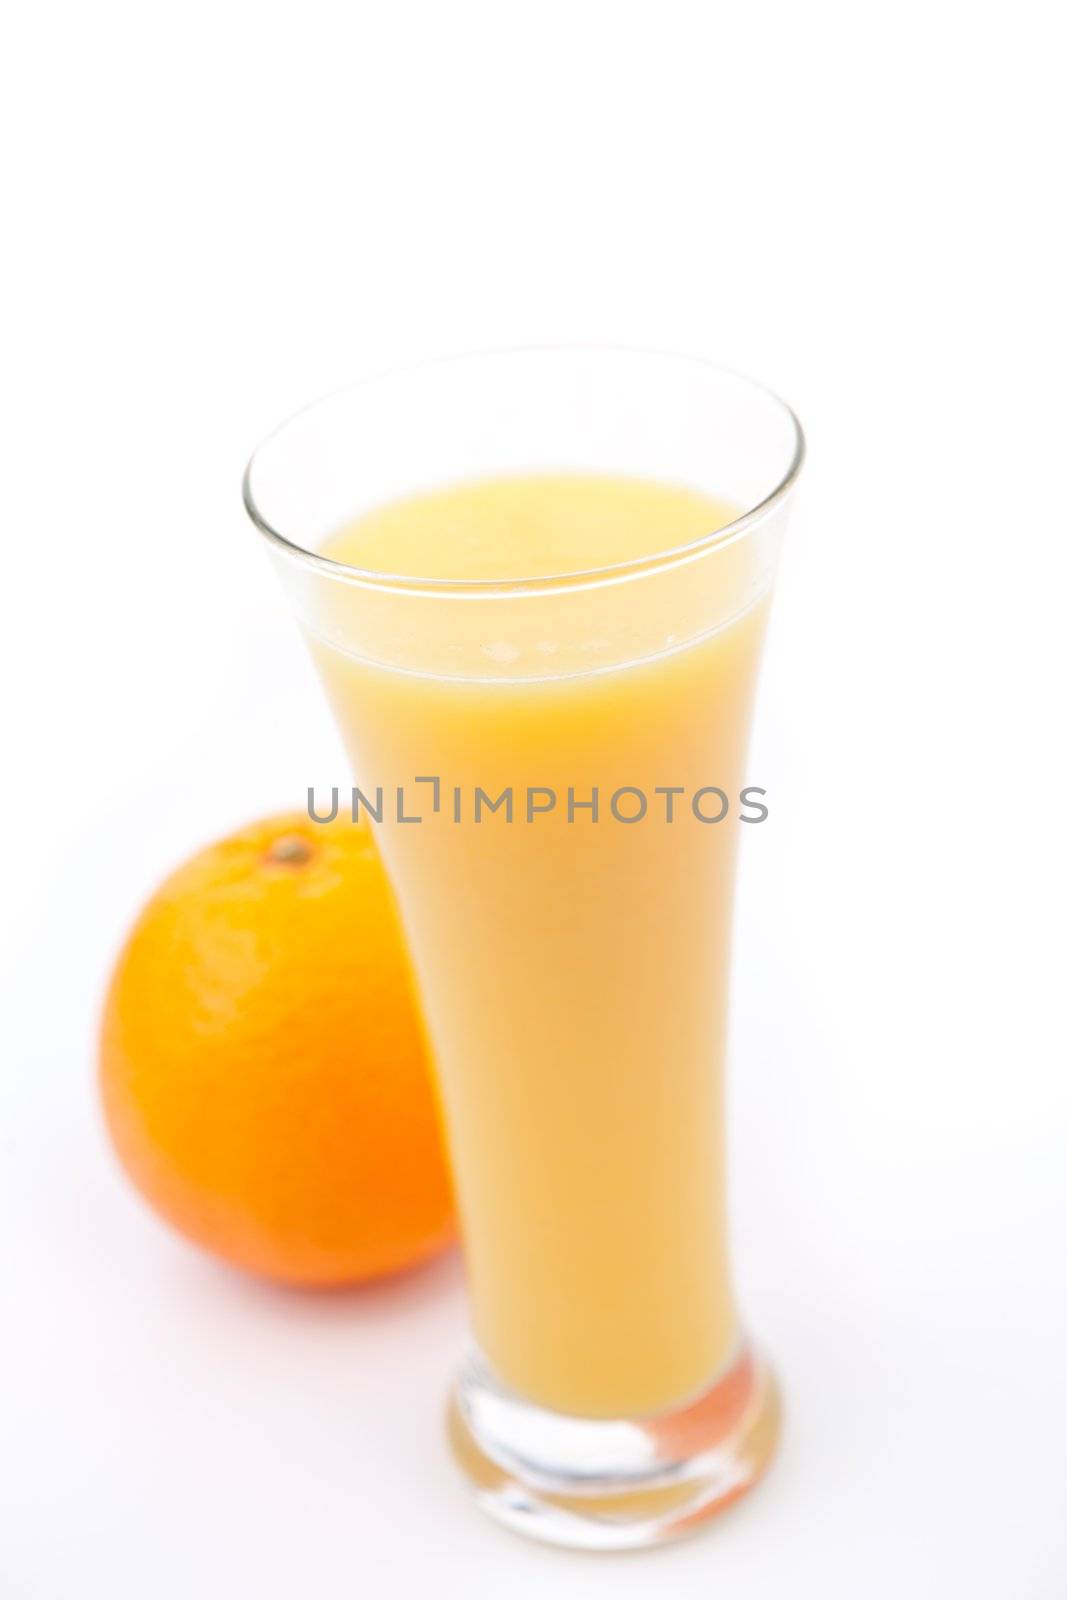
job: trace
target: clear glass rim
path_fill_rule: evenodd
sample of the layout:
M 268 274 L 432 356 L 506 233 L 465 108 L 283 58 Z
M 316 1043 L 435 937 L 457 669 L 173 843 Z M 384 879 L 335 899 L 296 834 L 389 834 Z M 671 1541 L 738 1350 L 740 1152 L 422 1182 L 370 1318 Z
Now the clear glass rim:
M 801 423 L 792 408 L 771 389 L 746 375 L 701 357 L 640 347 L 605 344 L 548 344 L 490 348 L 394 365 L 323 395 L 291 414 L 263 439 L 250 456 L 242 480 L 243 505 L 253 524 L 279 554 L 334 580 L 387 593 L 452 598 L 488 598 L 578 590 L 618 583 L 685 565 L 746 536 L 793 488 L 805 460 L 806 444 Z M 259 456 L 291 426 L 318 409 L 386 381 L 416 377 L 422 372 L 501 358 L 545 355 L 572 356 L 627 356 L 693 368 L 751 388 L 777 407 L 792 431 L 793 449 L 784 473 L 760 501 L 714 531 L 667 550 L 596 568 L 517 579 L 431 578 L 366 569 L 339 562 L 292 539 L 273 527 L 257 503 L 252 480 Z

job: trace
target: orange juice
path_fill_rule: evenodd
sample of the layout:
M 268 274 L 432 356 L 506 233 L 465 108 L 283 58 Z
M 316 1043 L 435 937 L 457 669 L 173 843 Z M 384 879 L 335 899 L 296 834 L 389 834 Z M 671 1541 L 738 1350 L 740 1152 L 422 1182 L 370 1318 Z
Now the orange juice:
M 711 535 L 737 513 L 686 487 L 634 479 L 562 474 L 496 479 L 434 491 L 378 509 L 337 533 L 322 548 L 335 562 L 427 581 L 423 600 L 402 590 L 369 600 L 358 582 L 312 585 L 302 615 L 364 797 L 381 812 L 377 833 L 404 920 L 436 1064 L 462 1222 L 475 1336 L 499 1378 L 533 1403 L 587 1417 L 633 1416 L 671 1408 L 705 1387 L 732 1357 L 739 1335 L 729 1275 L 724 1188 L 723 1073 L 732 895 L 748 725 L 770 581 L 749 540 L 728 541 L 712 561 L 678 562 L 634 585 L 626 568 Z M 533 592 L 507 586 L 542 578 Z

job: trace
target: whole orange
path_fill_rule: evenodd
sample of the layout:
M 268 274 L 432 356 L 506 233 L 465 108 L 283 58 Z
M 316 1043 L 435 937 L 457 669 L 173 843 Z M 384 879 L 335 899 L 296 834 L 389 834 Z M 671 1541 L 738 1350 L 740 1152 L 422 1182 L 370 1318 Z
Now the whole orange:
M 441 1249 L 455 1236 L 452 1203 L 439 1123 L 407 960 L 392 896 L 368 828 L 341 820 L 326 826 L 291 814 L 259 822 L 197 854 L 166 881 L 145 907 L 120 956 L 107 997 L 101 1038 L 100 1081 L 107 1124 L 125 1171 L 156 1210 L 192 1240 L 242 1268 L 290 1283 L 326 1285 L 358 1281 L 406 1267 Z

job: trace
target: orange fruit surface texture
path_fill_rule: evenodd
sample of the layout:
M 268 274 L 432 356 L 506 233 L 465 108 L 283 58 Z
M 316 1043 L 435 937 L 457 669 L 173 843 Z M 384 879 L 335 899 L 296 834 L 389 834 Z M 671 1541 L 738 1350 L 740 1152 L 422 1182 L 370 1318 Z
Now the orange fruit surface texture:
M 105 1005 L 100 1054 L 100 1082 L 106 1122 L 123 1167 L 152 1206 L 188 1238 L 241 1268 L 293 1284 L 330 1286 L 360 1281 L 408 1267 L 442 1249 L 455 1237 L 451 1191 L 428 1061 L 397 912 L 368 827 L 343 821 L 319 825 L 296 813 L 257 823 L 197 854 L 168 879 L 145 906 L 118 960 Z

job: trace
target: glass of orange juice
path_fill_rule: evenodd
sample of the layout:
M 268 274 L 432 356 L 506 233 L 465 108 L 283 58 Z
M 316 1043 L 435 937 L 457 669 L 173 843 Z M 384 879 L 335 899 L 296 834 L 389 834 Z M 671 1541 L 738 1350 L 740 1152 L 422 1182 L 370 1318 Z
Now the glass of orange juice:
M 473 1339 L 453 1390 L 448 1423 L 453 1451 L 477 1498 L 503 1522 L 549 1542 L 608 1549 L 643 1546 L 687 1531 L 747 1490 L 773 1454 L 779 1410 L 772 1375 L 744 1333 L 732 1291 L 726 1220 L 723 1083 L 735 860 L 740 838 L 768 812 L 745 766 L 754 687 L 779 546 L 804 447 L 792 410 L 760 386 L 701 362 L 617 350 L 509 351 L 443 361 L 368 382 L 308 408 L 262 444 L 247 469 L 244 498 L 281 571 L 351 755 L 354 810 L 371 818 L 400 908 L 419 989 L 453 1168 L 469 1283 Z

